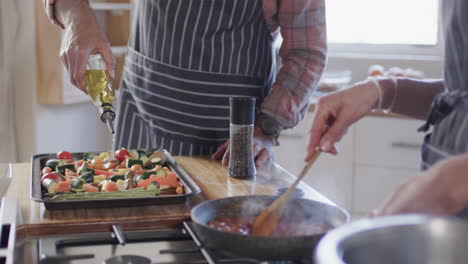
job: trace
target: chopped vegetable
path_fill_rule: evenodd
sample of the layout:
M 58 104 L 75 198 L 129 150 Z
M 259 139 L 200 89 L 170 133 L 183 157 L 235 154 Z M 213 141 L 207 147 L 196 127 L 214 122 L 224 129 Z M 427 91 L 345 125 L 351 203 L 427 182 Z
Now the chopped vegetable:
M 144 170 L 143 169 L 142 165 L 138 164 L 135 164 L 131 166 L 131 170 L 136 172 L 140 171 Z
M 146 190 L 156 190 L 159 195 L 160 191 L 160 185 L 156 182 L 152 181 L 154 182 L 150 182 L 146 187 Z
M 160 166 L 162 165 L 162 161 L 161 158 L 157 157 L 152 159 L 151 158 L 151 163 L 153 167 L 155 167 L 159 165 Z
M 151 174 L 152 175 L 156 173 L 153 171 L 145 171 L 142 175 L 142 179 L 146 179 L 150 178 Z
M 94 153 L 86 153 L 82 159 L 73 161 L 73 155 L 68 152 L 57 154 L 57 159 L 49 159 L 41 170 L 42 174 L 41 181 L 42 189 L 46 199 L 67 200 L 110 198 L 147 197 L 163 194 L 171 195 L 184 193 L 184 188 L 179 180 L 178 176 L 167 167 L 163 167 L 165 158 L 160 151 L 148 151 L 147 155 L 143 150 L 132 150 L 120 149 L 115 154 L 115 161 L 112 152 L 103 152 L 98 155 Z
M 98 188 L 94 186 L 93 185 L 88 183 L 89 184 L 84 184 L 83 187 L 83 191 L 88 192 L 99 192 Z
M 51 172 L 52 171 L 50 167 L 44 167 L 41 172 L 43 173 L 41 174 L 46 174 Z
M 103 170 L 96 170 L 94 171 L 95 175 L 102 175 L 111 176 L 117 174 L 115 173 Z M 124 174 L 122 173 L 117 173 L 120 174 Z
M 71 188 L 76 189 L 82 189 L 83 186 L 86 182 L 87 181 L 83 178 L 76 178 L 71 181 Z
M 104 167 L 103 160 L 97 157 L 96 157 L 91 160 L 91 165 L 90 163 L 89 167 L 96 170 L 100 170 L 104 169 Z
M 57 171 L 62 174 L 65 174 L 65 170 L 68 169 L 74 171 L 75 171 L 75 165 L 73 164 L 67 164 L 63 165 L 58 165 L 56 168 Z
M 103 185 L 102 190 L 102 191 L 106 192 L 110 192 L 119 191 L 119 187 L 118 187 L 117 183 L 116 183 L 112 181 L 108 181 Z
M 140 160 L 139 159 L 139 155 L 137 151 L 135 150 L 129 150 L 130 155 L 130 159 Z
M 146 190 L 143 188 L 136 188 L 132 189 L 123 191 L 103 192 L 92 193 L 86 192 L 76 193 L 57 195 L 53 196 L 51 200 L 82 200 L 99 199 L 122 198 L 132 198 L 153 197 L 158 195 L 157 190 Z
M 97 175 L 95 176 L 94 177 L 93 184 L 97 185 L 108 178 L 107 177 L 106 175 Z
M 51 168 L 52 171 L 55 171 L 57 166 L 63 165 L 64 164 L 63 161 L 56 159 L 50 159 L 46 162 L 45 166 Z
M 57 182 L 55 180 L 48 178 L 47 178 L 42 181 L 42 185 L 46 190 L 49 194 L 54 194 L 57 186 Z
M 71 188 L 71 181 L 69 180 L 66 181 L 58 182 L 56 189 L 55 187 L 55 192 L 70 192 Z
M 141 160 L 133 159 L 127 159 L 126 163 L 126 167 L 129 168 L 130 168 L 134 165 L 139 164 L 137 165 L 143 166 L 143 162 Z
M 91 160 L 98 155 L 95 153 L 85 153 L 83 157 L 84 160 L 87 161 Z
M 115 157 L 120 163 L 124 161 L 126 158 L 131 156 L 131 154 L 124 148 L 122 148 L 120 149 L 115 152 Z
M 176 193 L 179 194 L 184 194 L 184 188 L 181 186 L 180 186 L 176 188 Z
M 85 174 L 84 173 L 89 171 L 94 173 L 94 170 L 90 168 L 87 162 L 85 162 L 80 166 L 82 167 L 79 167 L 77 171 L 79 175 Z
M 166 177 L 167 175 L 165 170 L 161 169 L 157 171 L 155 175 L 159 177 Z
M 108 178 L 111 182 L 112 181 L 115 182 L 119 180 L 125 180 L 125 175 L 113 175 Z
M 89 172 L 86 172 L 80 176 L 79 175 L 78 179 L 82 179 L 87 183 L 92 183 L 94 181 L 94 177 L 93 173 L 88 171 Z
M 67 151 L 61 151 L 57 153 L 57 159 L 62 160 L 72 161 L 73 159 L 73 157 L 71 153 Z
M 41 178 L 41 183 L 46 179 L 51 179 L 57 182 L 59 181 L 59 180 L 58 176 L 54 173 L 49 172 L 49 173 L 44 174 Z

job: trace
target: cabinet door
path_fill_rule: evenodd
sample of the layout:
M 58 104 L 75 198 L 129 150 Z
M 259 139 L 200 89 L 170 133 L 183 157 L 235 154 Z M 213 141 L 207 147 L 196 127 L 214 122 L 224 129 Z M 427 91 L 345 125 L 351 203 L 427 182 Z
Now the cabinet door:
M 399 118 L 375 117 L 367 117 L 356 123 L 356 163 L 359 165 L 367 165 L 387 167 L 398 168 L 415 169 L 419 169 L 420 149 L 424 135 L 417 132 L 417 128 L 421 126 L 423 122 L 418 120 Z
M 368 166 L 356 166 L 353 188 L 353 208 L 352 210 L 353 214 L 366 214 L 382 204 L 392 191 L 400 185 L 418 174 L 418 170 L 407 169 L 387 168 Z
M 329 154 L 322 154 L 317 160 L 303 181 L 338 205 L 350 210 L 351 206 L 352 174 L 352 138 L 353 128 L 348 133 L 339 144 L 340 153 L 337 157 Z M 309 138 L 309 130 L 311 125 L 313 114 L 308 114 L 302 122 L 294 129 L 284 131 L 280 137 L 280 146 L 276 148 L 276 161 L 287 170 L 293 174 L 298 175 L 304 165 L 304 159 Z

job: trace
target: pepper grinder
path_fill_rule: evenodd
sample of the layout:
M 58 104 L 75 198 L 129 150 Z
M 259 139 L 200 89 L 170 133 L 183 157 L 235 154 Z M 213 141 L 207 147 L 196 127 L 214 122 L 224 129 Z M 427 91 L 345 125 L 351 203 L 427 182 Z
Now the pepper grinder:
M 254 177 L 256 174 L 253 152 L 253 138 L 255 114 L 255 97 L 230 97 L 230 136 L 228 175 L 234 178 L 243 179 Z

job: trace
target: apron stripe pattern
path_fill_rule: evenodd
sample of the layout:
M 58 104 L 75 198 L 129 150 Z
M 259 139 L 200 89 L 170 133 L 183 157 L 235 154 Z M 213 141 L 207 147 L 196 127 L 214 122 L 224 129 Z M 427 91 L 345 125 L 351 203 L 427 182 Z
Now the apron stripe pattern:
M 208 155 L 214 153 L 219 146 L 229 138 L 229 96 L 251 96 L 256 98 L 259 105 L 268 93 L 271 85 L 274 60 L 272 50 L 272 38 L 264 20 L 261 0 L 141 0 L 136 2 L 136 14 L 132 26 L 133 33 L 126 58 L 120 98 L 115 148 L 121 147 L 132 148 L 164 148 L 174 155 Z
M 468 42 L 468 31 L 466 26 L 468 22 L 468 16 L 465 15 L 468 10 L 468 1 L 462 0 L 447 0 L 442 2 L 442 9 L 445 40 L 445 48 L 444 77 L 446 92 L 440 95 L 434 100 L 428 120 L 428 124 L 434 124 L 432 133 L 426 135 L 424 144 L 422 150 L 422 169 L 428 169 L 440 160 L 446 159 L 452 156 L 468 152 L 468 69 L 466 65 L 468 58 L 467 46 Z M 468 220 L 468 207 L 457 215 Z M 422 130 L 427 132 L 428 126 L 424 126 Z M 438 118 L 430 118 L 435 115 Z

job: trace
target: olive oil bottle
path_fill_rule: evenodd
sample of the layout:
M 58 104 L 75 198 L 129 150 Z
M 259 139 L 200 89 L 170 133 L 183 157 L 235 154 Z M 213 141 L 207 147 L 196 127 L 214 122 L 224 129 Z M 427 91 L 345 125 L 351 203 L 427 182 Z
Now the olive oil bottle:
M 85 73 L 85 86 L 88 94 L 95 105 L 99 108 L 100 118 L 102 122 L 107 123 L 107 124 L 113 136 L 114 134 L 114 127 L 113 122 L 115 118 L 115 111 L 114 113 L 112 102 L 115 97 L 115 93 L 112 87 L 111 83 L 111 79 L 108 74 L 106 69 L 106 65 L 101 55 L 99 54 L 93 54 L 88 57 L 88 61 Z

